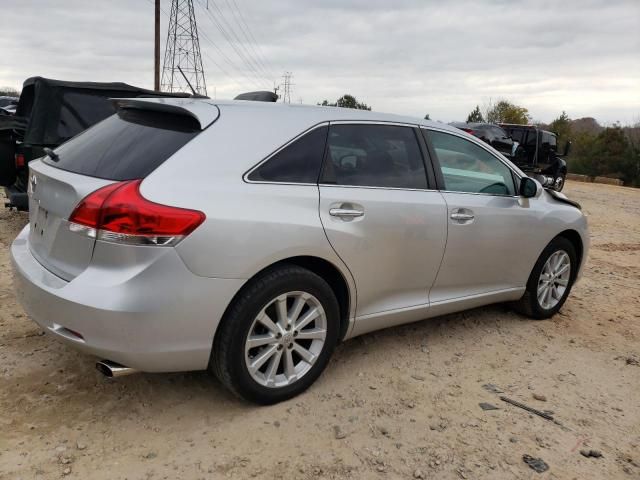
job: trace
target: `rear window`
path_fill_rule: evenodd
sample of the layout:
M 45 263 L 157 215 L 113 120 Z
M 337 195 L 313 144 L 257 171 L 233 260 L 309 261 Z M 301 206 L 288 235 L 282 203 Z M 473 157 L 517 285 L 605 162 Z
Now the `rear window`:
M 133 109 L 123 109 L 60 146 L 55 150 L 59 157 L 59 161 L 55 162 L 48 157 L 44 157 L 44 162 L 52 166 L 75 173 L 104 179 L 120 181 L 144 178 L 199 133 L 200 129 L 197 121 L 191 117 L 162 112 Z

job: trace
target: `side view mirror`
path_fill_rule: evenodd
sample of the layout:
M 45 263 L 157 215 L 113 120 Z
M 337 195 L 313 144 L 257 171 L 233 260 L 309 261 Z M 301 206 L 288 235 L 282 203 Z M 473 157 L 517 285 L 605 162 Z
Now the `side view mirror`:
M 571 149 L 572 143 L 570 140 L 567 140 L 566 144 L 565 144 L 563 156 L 565 156 L 565 157 L 569 155 Z
M 532 179 L 528 177 L 523 177 L 520 182 L 519 193 L 522 197 L 526 198 L 530 198 L 535 196 L 537 192 L 537 186 L 536 182 Z

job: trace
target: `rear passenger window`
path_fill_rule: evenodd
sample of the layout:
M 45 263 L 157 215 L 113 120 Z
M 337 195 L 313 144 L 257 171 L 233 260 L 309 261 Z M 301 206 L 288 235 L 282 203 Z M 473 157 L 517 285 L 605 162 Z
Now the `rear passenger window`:
M 293 183 L 317 183 L 325 147 L 328 127 L 324 126 L 315 129 L 296 140 L 277 153 L 248 175 L 248 179 L 252 181 L 259 181 Z
M 409 127 L 380 125 L 345 125 L 331 125 L 328 142 L 328 153 L 323 174 L 323 183 L 354 186 L 365 186 L 395 188 L 427 189 L 426 174 L 418 142 L 413 129 Z

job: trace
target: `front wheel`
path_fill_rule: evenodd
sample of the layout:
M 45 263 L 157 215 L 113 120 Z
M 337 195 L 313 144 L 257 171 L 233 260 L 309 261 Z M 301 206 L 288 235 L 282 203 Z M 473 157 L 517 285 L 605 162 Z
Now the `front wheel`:
M 566 173 L 562 172 L 559 176 L 555 178 L 554 183 L 554 190 L 560 192 L 561 192 L 564 187 L 566 178 Z
M 543 250 L 530 275 L 525 293 L 521 299 L 514 305 L 516 310 L 534 319 L 544 319 L 549 318 L 559 311 L 569 294 L 576 275 L 578 266 L 575 248 L 569 240 L 563 237 L 557 237 Z
M 210 362 L 214 372 L 229 389 L 244 399 L 262 404 L 273 404 L 298 395 L 312 384 L 326 367 L 337 341 L 339 322 L 339 307 L 334 293 L 325 280 L 308 270 L 292 265 L 278 267 L 262 274 L 248 283 L 234 301 L 222 322 L 215 339 Z

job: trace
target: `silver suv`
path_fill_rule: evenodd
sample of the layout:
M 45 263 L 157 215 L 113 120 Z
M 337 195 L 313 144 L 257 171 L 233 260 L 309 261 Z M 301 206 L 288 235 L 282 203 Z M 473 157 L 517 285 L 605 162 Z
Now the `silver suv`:
M 76 348 L 105 359 L 97 367 L 107 375 L 211 369 L 234 393 L 254 402 L 271 403 L 290 398 L 310 386 L 326 366 L 337 342 L 371 331 L 496 302 L 513 302 L 517 309 L 535 319 L 549 318 L 561 308 L 584 263 L 589 243 L 586 220 L 578 206 L 559 193 L 545 190 L 485 143 L 451 126 L 403 117 L 341 108 L 187 99 L 119 100 L 117 113 L 29 165 L 30 223 L 12 243 L 17 293 L 28 314 L 47 331 Z

